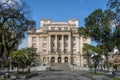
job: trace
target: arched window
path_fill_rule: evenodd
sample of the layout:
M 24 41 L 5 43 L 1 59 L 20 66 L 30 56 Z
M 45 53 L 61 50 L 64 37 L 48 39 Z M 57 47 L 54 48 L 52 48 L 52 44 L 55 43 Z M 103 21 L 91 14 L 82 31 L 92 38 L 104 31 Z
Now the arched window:
M 54 63 L 55 63 L 55 58 L 53 57 L 51 57 L 51 64 Z
M 64 59 L 64 63 L 68 63 L 68 57 L 65 57 Z

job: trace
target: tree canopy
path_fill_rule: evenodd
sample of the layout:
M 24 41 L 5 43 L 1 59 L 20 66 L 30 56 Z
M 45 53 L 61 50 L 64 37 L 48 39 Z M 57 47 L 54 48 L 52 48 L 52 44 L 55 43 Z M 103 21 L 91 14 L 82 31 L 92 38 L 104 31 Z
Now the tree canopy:
M 115 44 L 119 50 L 120 52 L 120 0 L 109 0 L 108 4 L 107 5 L 108 9 L 109 9 L 115 13 L 116 14 L 115 18 L 112 22 L 114 27 L 114 37 L 115 41 L 114 39 L 115 43 Z
M 115 17 L 115 14 L 109 10 L 106 10 L 104 11 L 100 9 L 98 9 L 96 10 L 88 16 L 85 20 L 85 27 L 86 33 L 90 33 L 89 34 L 92 38 L 92 39 L 98 43 L 100 45 L 106 45 L 108 47 L 109 46 L 109 50 L 108 51 L 112 50 L 114 46 L 113 42 L 112 44 L 113 38 L 113 31 L 111 25 L 111 19 L 112 21 Z M 111 44 L 113 46 L 110 47 Z
M 107 6 L 106 10 L 98 9 L 97 9 L 90 14 L 86 19 L 85 17 L 85 27 L 83 27 L 83 29 L 80 28 L 80 32 L 82 30 L 81 34 L 82 33 L 83 35 L 83 33 L 88 36 L 90 36 L 93 41 L 97 42 L 98 45 L 102 47 L 100 48 L 105 47 L 102 49 L 106 49 L 103 51 L 108 52 L 109 52 L 113 50 L 115 46 L 116 47 L 120 50 L 120 41 L 119 43 L 120 39 L 120 1 L 118 0 L 109 0 Z
M 109 52 L 113 52 L 112 51 L 116 46 L 119 50 L 120 52 L 120 0 L 108 0 L 108 3 L 105 10 L 99 9 L 94 10 L 86 19 L 85 17 L 85 27 L 79 28 L 80 34 L 82 34 L 86 36 L 90 36 L 93 41 L 96 42 L 97 42 L 98 52 L 102 53 L 98 55 L 102 55 L 101 54 L 105 55 L 106 60 L 107 64 L 107 68 L 108 66 L 108 60 Z M 91 47 L 87 46 L 86 45 L 86 49 L 89 48 L 91 49 Z
M 32 66 L 33 63 L 35 59 L 36 52 L 36 48 L 35 48 L 29 47 L 31 48 L 25 48 L 18 50 L 12 52 L 11 55 L 12 59 L 11 57 L 12 61 L 13 64 L 14 62 L 13 67 L 15 67 L 14 64 L 16 64 L 16 67 L 19 68 L 23 68 L 24 70 L 25 67 Z
M 27 15 L 30 15 L 30 10 L 25 2 L 21 0 L 21 2 L 17 2 L 16 0 L 3 0 L 5 1 L 0 1 L 0 57 L 4 58 L 5 59 L 9 57 L 10 52 L 14 49 L 16 49 L 23 39 L 25 35 L 24 33 L 30 28 L 35 26 L 35 22 Z M 11 3 L 8 2 L 11 1 Z

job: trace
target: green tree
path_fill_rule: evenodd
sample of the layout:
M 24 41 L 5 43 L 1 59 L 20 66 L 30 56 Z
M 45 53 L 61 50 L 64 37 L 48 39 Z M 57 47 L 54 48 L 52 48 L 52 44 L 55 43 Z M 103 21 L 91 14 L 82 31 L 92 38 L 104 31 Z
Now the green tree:
M 25 3 L 25 2 L 22 1 L 19 3 L 14 0 L 11 2 L 15 4 L 11 4 L 10 6 L 9 1 L 11 0 L 4 0 L 6 1 L 1 2 L 3 1 L 0 1 L 0 57 L 5 61 L 7 61 L 9 56 L 10 56 L 11 51 L 15 49 L 16 49 L 23 39 L 25 35 L 25 33 L 29 28 L 34 27 L 35 23 L 32 19 L 31 21 L 30 15 L 29 17 L 30 11 L 28 7 Z
M 93 48 L 93 46 L 89 44 L 84 44 L 83 49 L 84 54 L 87 58 L 87 63 L 89 68 L 91 66 L 90 62 L 90 58 L 92 54 L 91 52 Z
M 112 23 L 114 27 L 114 38 L 113 36 L 115 44 L 119 50 L 120 52 L 120 0 L 109 0 L 107 6 L 109 10 L 110 10 L 116 14 L 114 20 L 112 20 Z
M 88 66 L 91 68 L 94 67 L 95 68 L 95 72 L 96 74 L 96 70 L 98 65 L 101 60 L 101 57 L 102 53 L 100 52 L 102 52 L 100 47 L 98 46 L 93 46 L 89 44 L 87 44 L 85 43 L 83 47 L 83 51 L 87 57 Z M 93 60 L 93 64 L 91 64 L 91 60 Z
M 30 68 L 32 65 L 35 59 L 35 57 L 36 49 L 34 48 L 24 48 L 20 50 L 13 51 L 11 55 L 13 60 L 13 63 L 17 64 L 18 71 L 19 73 L 19 68 L 22 68 L 24 72 L 24 68 L 27 68 L 28 66 L 28 72 L 30 72 Z
M 109 10 L 102 11 L 101 9 L 98 9 L 96 10 L 89 15 L 85 20 L 85 29 L 86 31 L 85 32 L 91 36 L 92 40 L 96 41 L 98 44 L 103 45 L 101 44 L 106 44 L 106 42 L 110 42 L 107 40 L 111 40 L 112 34 L 111 23 L 110 23 L 115 14 L 113 13 Z M 111 46 L 110 49 L 111 51 Z
M 98 46 L 100 46 L 101 50 L 102 48 L 102 53 L 106 56 L 106 60 L 108 60 L 108 52 L 111 52 L 115 46 L 114 42 L 114 38 L 112 37 L 114 37 L 112 25 L 111 23 L 113 19 L 114 20 L 116 15 L 115 13 L 108 9 L 104 11 L 100 9 L 98 9 L 96 10 L 89 15 L 85 20 L 85 29 L 84 27 L 85 31 L 85 34 L 89 35 L 90 37 L 91 35 L 91 39 L 97 42 Z M 108 68 L 108 65 L 107 66 Z
M 21 68 L 21 63 L 23 65 L 24 64 L 23 61 L 25 58 L 24 54 L 22 50 L 15 50 L 17 51 L 13 51 L 11 54 L 12 60 L 14 64 L 17 68 L 18 73 L 19 71 L 20 66 Z M 14 66 L 13 65 L 13 67 L 14 67 Z
M 107 5 L 107 9 L 106 10 L 98 9 L 92 12 L 85 20 L 85 28 L 82 29 L 86 30 L 84 32 L 85 35 L 90 36 L 91 36 L 92 40 L 96 41 L 102 50 L 102 53 L 105 55 L 107 64 L 107 68 L 109 68 L 108 57 L 109 56 L 108 52 L 111 52 L 114 48 L 114 47 L 118 46 L 117 47 L 120 51 L 120 41 L 119 43 L 120 39 L 120 33 L 119 35 L 120 31 L 120 0 L 109 0 Z
M 36 52 L 36 48 L 30 47 L 31 48 L 26 48 L 25 47 L 24 52 L 26 59 L 25 63 L 28 68 L 28 72 L 30 72 L 30 68 L 34 63 Z

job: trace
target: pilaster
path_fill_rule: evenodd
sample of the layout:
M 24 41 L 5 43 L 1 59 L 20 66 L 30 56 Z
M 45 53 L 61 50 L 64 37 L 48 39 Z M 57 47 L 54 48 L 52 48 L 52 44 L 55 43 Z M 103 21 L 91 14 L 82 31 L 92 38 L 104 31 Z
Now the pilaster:
M 64 54 L 64 35 L 62 35 L 62 54 Z
M 32 37 L 28 36 L 28 47 L 32 47 Z
M 55 49 L 56 55 L 58 51 L 57 44 L 57 35 L 55 35 Z
M 49 54 L 51 54 L 51 35 L 47 36 L 49 37 Z
M 77 55 L 79 51 L 80 53 L 80 40 L 78 35 L 76 38 L 76 53 Z
M 71 55 L 71 35 L 68 35 L 68 43 L 69 41 L 68 46 L 68 50 L 70 53 Z
M 36 43 L 37 53 L 39 53 L 39 45 L 40 45 L 39 41 L 39 37 L 36 37 Z

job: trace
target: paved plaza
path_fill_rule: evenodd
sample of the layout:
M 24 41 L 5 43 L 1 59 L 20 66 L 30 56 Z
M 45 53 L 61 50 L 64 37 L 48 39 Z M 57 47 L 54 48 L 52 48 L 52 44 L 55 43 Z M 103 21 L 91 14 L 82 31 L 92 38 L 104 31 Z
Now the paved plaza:
M 62 71 L 46 71 L 42 72 L 38 72 L 38 76 L 36 76 L 28 80 L 93 80 L 89 78 L 82 75 L 82 73 L 85 73 L 85 71 L 66 71 L 68 72 Z

